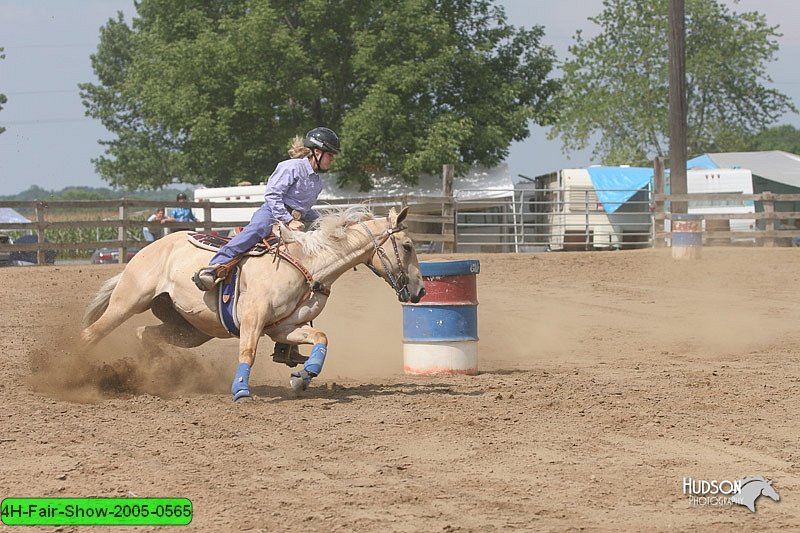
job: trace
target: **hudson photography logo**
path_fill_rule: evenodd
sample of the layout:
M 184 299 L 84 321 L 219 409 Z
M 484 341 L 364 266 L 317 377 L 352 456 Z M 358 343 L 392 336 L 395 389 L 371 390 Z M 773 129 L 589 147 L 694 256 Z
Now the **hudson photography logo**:
M 691 506 L 727 506 L 740 505 L 746 507 L 752 512 L 756 512 L 756 501 L 761 495 L 766 496 L 777 502 L 780 498 L 771 481 L 761 476 L 750 476 L 739 479 L 733 480 L 717 480 L 695 479 L 688 477 L 684 477 L 682 482 L 683 494 L 687 496 Z

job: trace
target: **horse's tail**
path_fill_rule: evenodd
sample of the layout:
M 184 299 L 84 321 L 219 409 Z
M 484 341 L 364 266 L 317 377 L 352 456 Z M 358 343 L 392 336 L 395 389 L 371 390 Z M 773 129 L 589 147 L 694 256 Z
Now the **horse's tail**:
M 122 272 L 106 281 L 101 287 L 94 299 L 90 302 L 84 314 L 83 323 L 84 327 L 90 326 L 100 318 L 107 308 L 113 291 L 117 285 L 122 275 Z

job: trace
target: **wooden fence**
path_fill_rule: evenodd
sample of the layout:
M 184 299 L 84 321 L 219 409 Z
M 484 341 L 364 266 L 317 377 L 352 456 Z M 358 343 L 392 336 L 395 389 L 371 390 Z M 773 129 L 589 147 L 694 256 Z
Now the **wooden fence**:
M 701 215 L 705 221 L 704 240 L 705 244 L 732 244 L 737 242 L 763 246 L 774 246 L 778 244 L 790 244 L 792 239 L 800 235 L 800 211 L 784 211 L 776 210 L 776 203 L 800 203 L 800 194 L 774 194 L 769 191 L 758 194 L 707 193 L 696 193 L 676 195 L 653 194 L 654 208 L 654 241 L 657 245 L 662 245 L 670 234 L 664 227 L 663 220 L 671 220 L 672 214 L 665 209 L 666 202 L 688 202 L 690 209 L 695 202 L 724 202 L 745 205 L 745 202 L 753 202 L 756 212 L 740 213 L 705 213 Z M 756 226 L 749 231 L 731 231 L 731 220 L 756 220 Z
M 38 264 L 45 264 L 45 252 L 49 250 L 93 250 L 99 247 L 119 248 L 120 262 L 126 261 L 129 248 L 141 247 L 148 243 L 131 238 L 131 230 L 146 227 L 152 230 L 166 229 L 173 231 L 189 229 L 210 232 L 214 228 L 232 228 L 248 224 L 250 220 L 216 221 L 212 219 L 212 209 L 259 208 L 264 202 L 182 202 L 180 206 L 203 209 L 202 221 L 197 223 L 170 222 L 166 223 L 148 223 L 145 218 L 157 208 L 178 205 L 158 201 L 122 199 L 98 201 L 14 201 L 0 202 L 0 206 L 33 213 L 31 223 L 0 223 L 0 232 L 16 231 L 35 232 L 37 236 L 37 243 L 0 244 L 0 253 L 36 251 Z M 437 242 L 452 246 L 455 241 L 453 216 L 443 216 L 449 206 L 452 213 L 453 199 L 446 197 L 427 197 L 405 195 L 396 197 L 353 198 L 329 202 L 321 206 L 321 211 L 359 204 L 368 205 L 378 216 L 392 207 L 412 206 L 407 220 L 414 241 Z M 46 242 L 46 230 L 71 229 L 86 229 L 116 228 L 116 240 L 82 240 L 78 242 Z M 117 216 L 86 220 L 86 214 L 96 210 L 117 211 Z M 82 218 L 82 220 L 54 220 L 68 218 Z M 433 231 L 432 227 L 441 227 L 441 231 Z

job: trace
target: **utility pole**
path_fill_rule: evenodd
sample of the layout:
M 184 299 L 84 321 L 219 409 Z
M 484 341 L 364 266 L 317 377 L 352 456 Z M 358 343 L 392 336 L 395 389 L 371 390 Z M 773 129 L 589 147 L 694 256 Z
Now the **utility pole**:
M 668 33 L 669 61 L 669 145 L 670 195 L 687 194 L 687 175 L 686 168 L 687 152 L 686 139 L 687 119 L 685 83 L 685 15 L 684 0 L 669 0 L 668 17 L 669 28 Z M 671 204 L 671 213 L 688 213 L 688 202 L 673 202 Z

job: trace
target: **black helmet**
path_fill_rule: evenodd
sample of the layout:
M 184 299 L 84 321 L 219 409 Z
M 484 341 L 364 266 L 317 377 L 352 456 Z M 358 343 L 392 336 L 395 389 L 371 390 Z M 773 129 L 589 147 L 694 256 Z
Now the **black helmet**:
M 331 129 L 323 127 L 319 127 L 311 130 L 307 133 L 304 139 L 304 146 L 311 149 L 318 148 L 325 152 L 330 152 L 334 154 L 339 154 L 340 150 L 340 143 L 338 135 Z
M 176 200 L 187 200 L 187 195 L 184 193 L 182 192 L 178 194 Z

